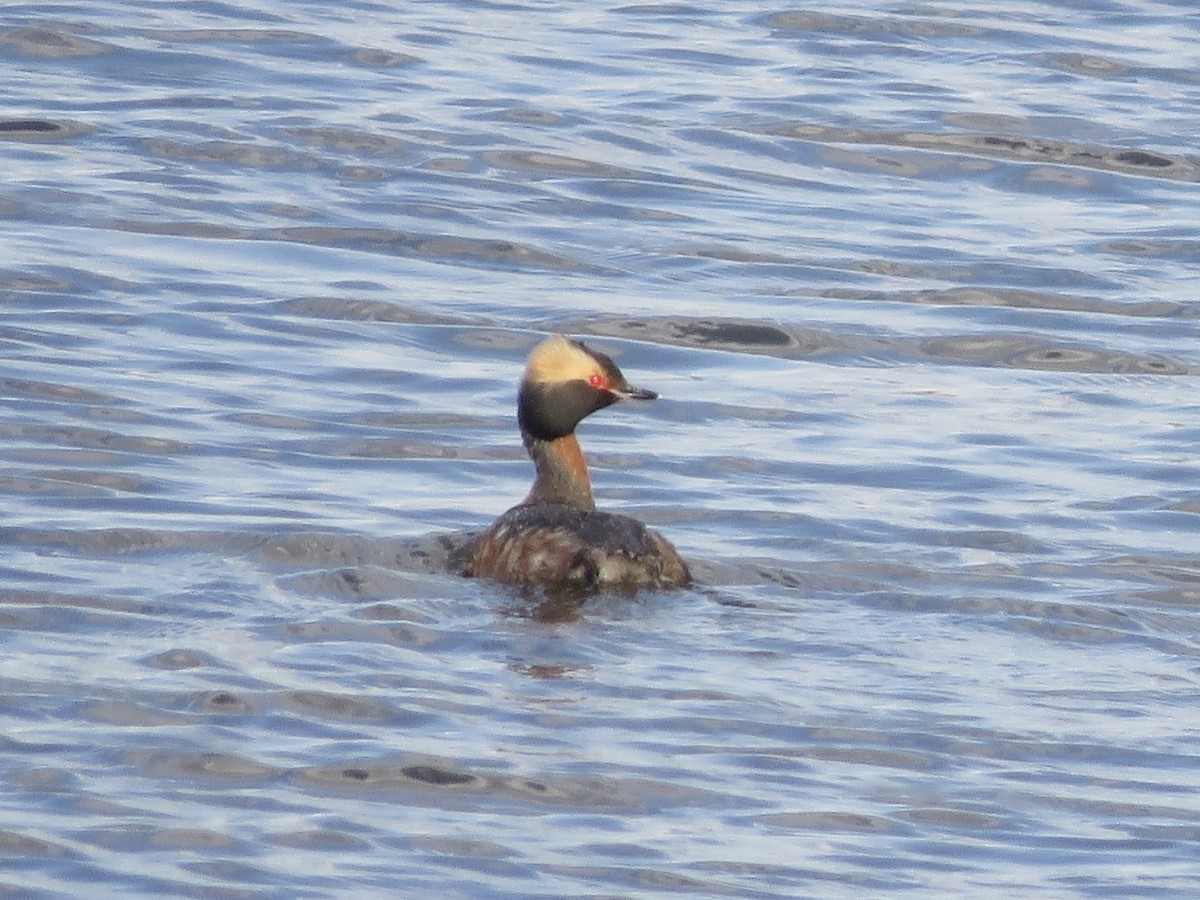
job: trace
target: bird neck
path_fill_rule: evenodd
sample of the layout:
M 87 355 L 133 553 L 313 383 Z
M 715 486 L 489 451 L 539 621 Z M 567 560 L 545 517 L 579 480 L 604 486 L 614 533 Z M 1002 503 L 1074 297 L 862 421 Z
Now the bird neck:
M 594 510 L 595 506 L 587 465 L 580 446 L 573 432 L 552 440 L 543 440 L 523 431 L 522 436 L 528 453 L 535 465 L 536 473 L 533 487 L 524 502 L 528 504 L 539 503 L 554 503 L 585 510 Z

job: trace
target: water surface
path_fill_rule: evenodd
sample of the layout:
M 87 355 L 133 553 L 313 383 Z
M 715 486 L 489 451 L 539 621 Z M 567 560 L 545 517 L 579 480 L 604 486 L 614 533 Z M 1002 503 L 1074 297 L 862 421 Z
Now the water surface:
M 0 636 L 0 847 L 3 888 L 15 895 L 344 896 L 1186 896 L 1200 889 L 1198 430 L 1196 422 L 1200 28 L 1178 3 L 844 4 L 832 13 L 799 6 L 648 4 L 127 3 L 8 6 L 0 18 L 9 88 L 0 126 L 5 254 L 0 263 Z M 662 400 L 603 411 L 581 427 L 600 504 L 640 517 L 672 538 L 699 577 L 695 588 L 553 609 L 447 569 L 447 552 L 525 494 L 532 473 L 514 429 L 515 385 L 528 349 L 552 330 L 585 337 Z

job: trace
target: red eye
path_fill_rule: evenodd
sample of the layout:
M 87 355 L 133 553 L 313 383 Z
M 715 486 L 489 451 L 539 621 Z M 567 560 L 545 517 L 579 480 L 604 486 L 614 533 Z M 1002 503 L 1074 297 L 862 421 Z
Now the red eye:
M 596 388 L 606 388 L 606 377 L 601 373 L 593 373 L 588 380 L 590 385 Z

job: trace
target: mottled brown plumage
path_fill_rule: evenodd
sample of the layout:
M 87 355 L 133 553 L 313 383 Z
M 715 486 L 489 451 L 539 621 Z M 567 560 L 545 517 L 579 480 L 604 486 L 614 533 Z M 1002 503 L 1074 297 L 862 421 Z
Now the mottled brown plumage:
M 473 544 L 463 574 L 518 585 L 575 591 L 679 587 L 691 582 L 688 568 L 669 541 L 631 517 L 596 511 L 587 466 L 573 429 L 584 417 L 623 398 L 654 399 L 657 394 L 631 387 L 610 358 L 558 334 L 542 342 L 531 352 L 518 397 L 518 418 L 523 441 L 536 469 L 534 484 L 525 500 L 499 517 Z

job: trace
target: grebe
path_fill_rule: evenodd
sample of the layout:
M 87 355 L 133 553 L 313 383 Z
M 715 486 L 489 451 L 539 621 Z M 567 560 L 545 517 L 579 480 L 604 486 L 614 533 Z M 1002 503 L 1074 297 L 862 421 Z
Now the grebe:
M 623 398 L 647 400 L 658 397 L 654 392 L 631 387 L 610 358 L 560 334 L 544 340 L 532 350 L 518 395 L 518 421 L 525 448 L 535 464 L 536 478 L 526 499 L 500 516 L 472 545 L 463 575 L 534 587 L 581 592 L 610 588 L 626 589 L 679 587 L 690 583 L 690 572 L 670 542 L 629 516 L 596 511 L 587 465 L 573 430 L 584 417 Z

